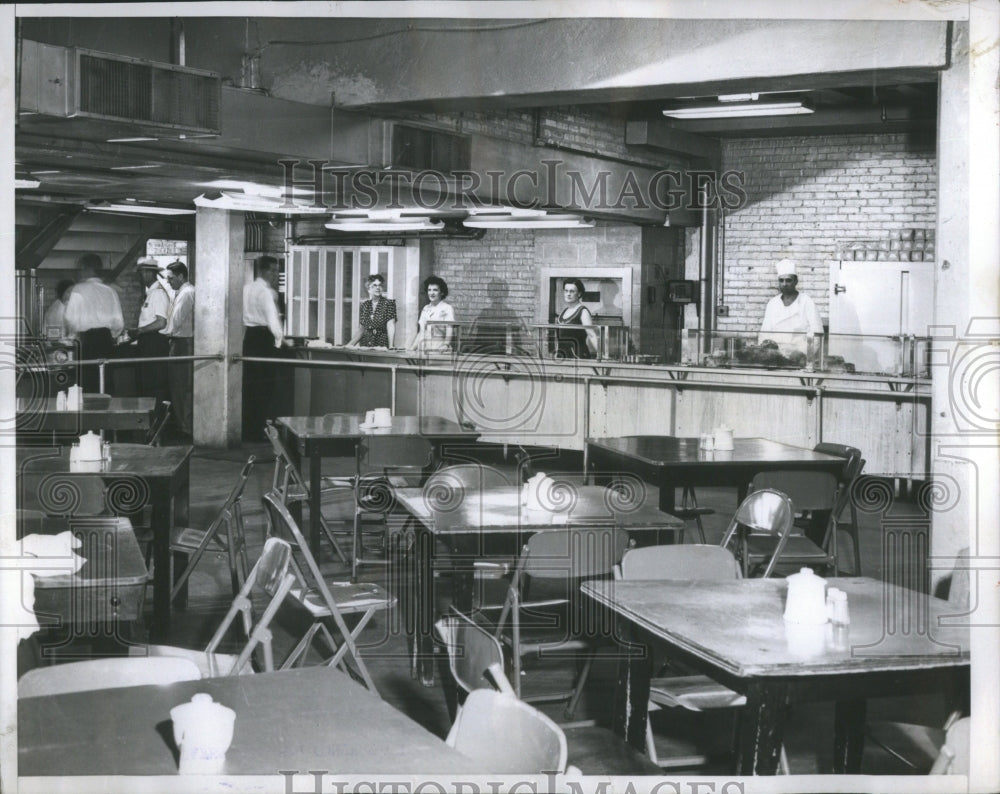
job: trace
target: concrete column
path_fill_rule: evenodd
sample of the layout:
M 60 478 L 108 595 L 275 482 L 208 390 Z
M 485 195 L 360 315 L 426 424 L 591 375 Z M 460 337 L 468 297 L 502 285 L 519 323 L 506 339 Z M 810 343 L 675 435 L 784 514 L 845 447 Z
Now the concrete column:
M 996 586 L 1000 536 L 997 531 L 998 501 L 998 431 L 1000 427 L 997 370 L 1000 365 L 997 264 L 1000 258 L 997 217 L 1000 212 L 1000 137 L 996 124 L 998 112 L 997 76 L 1000 72 L 998 8 L 993 3 L 969 5 L 969 23 L 954 23 L 951 67 L 941 74 L 938 133 L 939 206 L 935 296 L 931 467 L 933 484 L 926 501 L 933 510 L 930 559 L 932 582 L 947 576 L 959 548 L 970 547 L 970 615 L 964 619 L 970 627 L 971 654 L 972 732 L 970 790 L 997 790 L 1000 774 L 996 732 L 1000 691 L 996 665 L 996 626 L 1000 624 L 1000 591 Z
M 238 446 L 241 440 L 242 402 L 242 364 L 231 362 L 231 356 L 241 352 L 243 332 L 242 317 L 242 291 L 246 277 L 244 246 L 244 215 L 240 212 L 199 208 L 196 217 L 196 259 L 197 265 L 195 331 L 195 355 L 223 354 L 223 362 L 206 361 L 196 363 L 194 378 L 194 440 L 196 444 L 220 447 Z

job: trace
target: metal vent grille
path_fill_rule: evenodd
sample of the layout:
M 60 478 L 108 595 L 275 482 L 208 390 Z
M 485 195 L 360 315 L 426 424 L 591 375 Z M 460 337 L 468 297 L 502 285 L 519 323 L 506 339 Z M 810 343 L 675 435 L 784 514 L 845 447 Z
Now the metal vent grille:
M 392 164 L 395 168 L 414 170 L 430 170 L 446 173 L 469 170 L 471 163 L 471 147 L 468 137 L 424 128 L 395 124 L 392 133 Z
M 210 133 L 219 133 L 220 84 L 218 76 L 169 66 L 79 53 L 79 95 L 78 112 L 82 114 Z

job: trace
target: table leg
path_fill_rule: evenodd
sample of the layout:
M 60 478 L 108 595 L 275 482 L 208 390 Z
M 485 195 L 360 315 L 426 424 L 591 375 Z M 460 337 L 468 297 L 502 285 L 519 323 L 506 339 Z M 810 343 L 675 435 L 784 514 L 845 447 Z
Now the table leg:
M 866 720 L 866 702 L 863 698 L 853 700 L 837 701 L 835 708 L 834 752 L 833 763 L 833 772 L 840 774 L 860 774 L 861 763 L 864 741 L 864 728 Z
M 164 637 L 170 628 L 171 607 L 170 598 L 171 583 L 170 546 L 171 518 L 171 500 L 166 488 L 150 484 L 151 496 L 151 516 L 153 575 L 153 619 L 150 632 L 152 639 L 157 640 Z
M 433 574 L 433 561 L 435 541 L 434 535 L 421 526 L 417 531 L 414 553 L 415 563 L 413 590 L 414 631 L 413 644 L 413 673 L 424 686 L 433 686 L 434 680 L 433 625 L 434 619 Z
M 740 713 L 736 752 L 736 775 L 776 775 L 788 705 L 785 693 L 779 687 L 756 684 L 747 691 L 747 706 Z
M 612 729 L 641 754 L 646 752 L 646 727 L 648 716 L 649 689 L 652 672 L 652 662 L 649 647 L 632 641 L 633 633 L 629 623 L 616 617 L 616 635 L 619 639 L 618 673 L 612 710 Z
M 319 561 L 320 553 L 321 523 L 321 505 L 322 471 L 321 458 L 315 456 L 310 459 L 310 508 L 309 543 L 311 551 L 315 558 Z
M 673 515 L 675 508 L 675 483 L 664 476 L 659 483 L 659 509 L 663 512 Z

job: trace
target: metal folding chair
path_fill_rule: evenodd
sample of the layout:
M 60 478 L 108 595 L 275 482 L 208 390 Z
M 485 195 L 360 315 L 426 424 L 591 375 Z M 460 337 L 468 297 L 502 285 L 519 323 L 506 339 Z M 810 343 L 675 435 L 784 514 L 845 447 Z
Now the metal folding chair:
M 203 677 L 216 677 L 222 675 L 250 674 L 254 672 L 254 653 L 258 645 L 262 647 L 264 658 L 262 666 L 265 672 L 274 671 L 273 640 L 270 623 L 295 584 L 297 578 L 289 571 L 293 563 L 291 545 L 282 539 L 271 537 L 266 539 L 261 556 L 250 572 L 243 586 L 234 599 L 230 608 L 203 652 L 172 646 L 156 645 L 133 647 L 130 655 L 177 657 L 190 659 L 200 668 Z M 248 638 L 238 655 L 221 653 L 217 651 L 238 615 L 241 619 L 242 634 Z M 256 588 L 269 599 L 259 620 L 254 621 L 254 610 L 251 596 Z
M 620 528 L 604 525 L 569 525 L 534 533 L 522 547 L 494 633 L 496 637 L 510 644 L 513 664 L 514 690 L 521 696 L 522 657 L 529 653 L 554 655 L 562 651 L 587 650 L 587 656 L 572 690 L 534 696 L 525 699 L 532 702 L 568 700 L 565 715 L 571 719 L 580 698 L 601 640 L 602 631 L 585 620 L 586 608 L 578 587 L 582 580 L 611 575 L 629 542 L 628 534 Z M 561 597 L 530 601 L 524 598 L 529 580 L 561 581 L 569 590 Z M 606 631 L 605 641 L 612 634 Z
M 328 580 L 322 573 L 299 528 L 277 494 L 269 493 L 262 498 L 269 522 L 268 535 L 286 535 L 302 561 L 301 565 L 293 558 L 289 564 L 296 581 L 291 590 L 292 597 L 310 613 L 313 623 L 282 665 L 283 670 L 295 664 L 303 664 L 317 634 L 322 636 L 333 653 L 324 663 L 328 666 L 336 666 L 361 679 L 368 689 L 377 694 L 377 690 L 364 662 L 357 643 L 358 637 L 377 612 L 386 610 L 395 605 L 396 599 L 375 583 L 355 583 L 339 580 Z M 353 630 L 349 629 L 344 618 L 348 613 L 361 615 Z M 325 620 L 331 620 L 341 636 L 341 643 L 337 642 L 327 627 Z M 352 658 L 357 669 L 356 673 L 346 663 L 348 655 Z
M 728 549 L 710 545 L 666 545 L 630 549 L 624 554 L 619 569 L 623 580 L 727 580 L 741 578 L 740 565 Z M 738 708 L 746 705 L 746 697 L 704 675 L 675 675 L 653 678 L 650 683 L 650 708 L 679 707 L 693 712 L 721 708 Z M 705 762 L 705 756 L 683 757 L 662 761 L 657 757 L 651 723 L 647 719 L 646 734 L 647 751 L 651 761 L 662 767 L 697 765 Z M 780 762 L 782 772 L 788 773 L 787 757 L 782 747 Z
M 285 505 L 297 502 L 311 503 L 309 489 L 297 466 L 295 465 L 281 439 L 277 429 L 269 419 L 265 425 L 265 433 L 271 444 L 275 457 L 275 466 L 272 481 L 271 492 Z M 319 521 L 323 532 L 335 553 L 343 563 L 350 564 L 348 558 L 336 538 L 328 522 L 320 511 Z M 345 482 L 333 485 L 343 493 L 347 493 L 342 489 L 353 487 L 353 481 L 349 479 Z M 347 534 L 350 530 L 345 529 L 343 534 Z
M 154 420 L 154 424 L 150 429 L 146 442 L 148 446 L 160 446 L 160 437 L 164 429 L 170 418 L 170 411 L 172 403 L 168 401 L 161 402 L 162 409 L 160 415 Z
M 244 490 L 256 459 L 252 454 L 242 469 L 238 480 L 210 526 L 203 530 L 187 527 L 176 527 L 172 529 L 170 547 L 175 565 L 186 562 L 183 571 L 175 577 L 170 597 L 172 602 L 184 588 L 190 576 L 208 548 L 227 554 L 233 596 L 237 595 L 245 583 L 249 566 L 247 556 L 246 542 L 241 503 Z
M 734 515 L 719 545 L 727 549 L 735 541 L 742 572 L 745 577 L 760 570 L 763 578 L 770 577 L 784 550 L 792 528 L 794 515 L 791 501 L 784 493 L 771 489 L 762 489 L 752 493 L 745 498 Z M 758 556 L 755 566 L 751 568 L 750 551 L 750 533 L 757 533 L 757 537 L 774 543 L 768 543 L 769 549 Z M 820 550 L 821 557 L 826 557 Z
M 825 442 L 815 445 L 814 451 L 845 458 L 844 467 L 839 478 L 839 488 L 837 499 L 832 511 L 832 519 L 827 533 L 846 532 L 851 538 L 854 562 L 853 575 L 861 576 L 860 532 L 857 509 L 852 493 L 855 482 L 862 472 L 866 463 L 859 449 L 847 445 Z M 823 548 L 830 548 L 833 538 L 828 534 L 823 543 Z M 848 520 L 842 520 L 845 510 L 850 512 Z

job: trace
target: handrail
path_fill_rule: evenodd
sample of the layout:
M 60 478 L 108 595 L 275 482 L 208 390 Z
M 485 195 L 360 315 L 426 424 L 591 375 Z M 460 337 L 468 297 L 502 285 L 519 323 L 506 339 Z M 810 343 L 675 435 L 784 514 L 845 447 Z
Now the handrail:
M 60 363 L 44 361 L 15 363 L 15 368 L 28 370 L 35 369 L 62 369 L 96 365 L 99 369 L 99 388 L 103 393 L 105 386 L 105 367 L 126 364 L 149 363 L 173 363 L 190 362 L 203 360 L 224 361 L 225 357 L 223 354 L 208 354 L 206 355 L 145 357 L 103 359 L 94 359 L 72 360 Z

